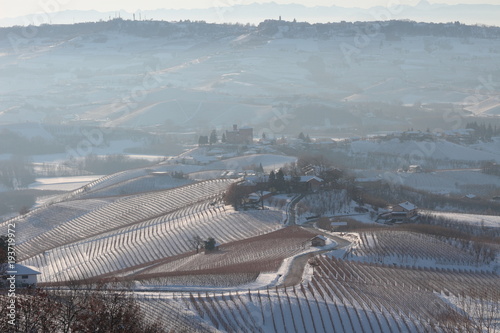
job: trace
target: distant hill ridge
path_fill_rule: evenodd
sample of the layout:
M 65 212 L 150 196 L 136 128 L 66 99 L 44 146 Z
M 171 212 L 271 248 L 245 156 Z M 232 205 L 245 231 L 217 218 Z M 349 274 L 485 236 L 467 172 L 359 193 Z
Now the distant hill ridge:
M 208 23 L 204 21 L 184 21 L 176 22 L 154 21 L 135 21 L 118 18 L 107 21 L 72 24 L 48 24 L 36 27 L 37 37 L 48 37 L 55 38 L 59 37 L 116 32 L 143 37 L 155 37 L 185 38 L 191 36 L 220 38 L 226 36 L 238 36 L 245 34 L 254 33 L 261 36 L 283 38 L 328 38 L 333 35 L 354 36 L 366 34 L 381 33 L 386 34 L 387 38 L 397 39 L 402 37 L 409 36 L 453 37 L 464 38 L 498 38 L 500 34 L 500 27 L 471 25 L 463 24 L 459 22 L 441 23 L 427 23 L 404 20 L 353 22 L 317 23 L 298 22 L 279 20 L 266 20 L 256 26 Z M 10 39 L 14 35 L 23 36 L 26 27 L 16 26 L 14 27 L 0 28 L 0 39 Z
M 406 19 L 427 22 L 453 22 L 458 21 L 468 24 L 500 25 L 498 18 L 500 14 L 500 5 L 478 4 L 459 4 L 455 5 L 437 4 L 431 4 L 426 1 L 421 1 L 414 6 L 406 5 L 397 5 L 386 7 L 379 6 L 370 8 L 364 8 L 332 6 L 307 6 L 296 4 L 278 4 L 273 2 L 261 4 L 254 3 L 245 5 L 223 6 L 224 2 L 220 2 L 222 6 L 217 6 L 217 2 L 213 2 L 213 7 L 202 9 L 171 9 L 139 10 L 132 12 L 118 9 L 110 12 L 101 12 L 93 10 L 65 10 L 53 13 L 29 15 L 20 17 L 0 19 L 0 26 L 27 25 L 34 22 L 50 24 L 72 23 L 108 20 L 116 18 L 143 20 L 160 20 L 171 21 L 188 20 L 227 23 L 257 24 L 267 19 L 277 19 L 281 17 L 285 20 L 306 22 L 329 22 L 352 21 L 395 20 Z

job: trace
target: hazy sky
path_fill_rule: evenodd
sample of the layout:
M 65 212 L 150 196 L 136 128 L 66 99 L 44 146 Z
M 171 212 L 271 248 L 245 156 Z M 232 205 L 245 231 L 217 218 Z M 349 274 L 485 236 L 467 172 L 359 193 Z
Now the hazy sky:
M 146 10 L 162 8 L 203 8 L 227 6 L 242 4 L 271 2 L 271 0 L 172 0 L 165 1 L 161 0 L 83 0 L 22 0 L 18 1 L 6 0 L 0 0 L 0 18 L 14 17 L 36 13 L 47 12 L 53 12 L 65 10 L 89 10 L 94 9 L 100 11 L 113 11 L 122 9 L 131 12 L 135 12 L 138 10 Z M 367 8 L 379 5 L 386 6 L 401 4 L 415 5 L 420 0 L 337 0 L 333 1 L 323 0 L 295 1 L 291 0 L 273 0 L 273 2 L 280 3 L 296 3 L 308 6 L 322 5 L 326 6 L 335 5 L 347 7 L 356 7 Z M 452 4 L 463 3 L 478 4 L 482 3 L 487 4 L 500 4 L 500 0 L 429 0 L 430 3 L 441 3 Z

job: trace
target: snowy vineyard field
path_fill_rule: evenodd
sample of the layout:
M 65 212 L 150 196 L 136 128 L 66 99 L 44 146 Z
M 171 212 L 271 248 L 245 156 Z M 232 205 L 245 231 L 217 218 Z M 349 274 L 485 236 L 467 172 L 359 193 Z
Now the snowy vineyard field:
M 216 235 L 219 242 L 224 243 L 254 236 L 272 231 L 281 227 L 280 222 L 281 212 L 271 211 L 236 212 L 224 207 L 215 208 L 206 202 L 198 205 L 188 206 L 183 209 L 149 220 L 73 243 L 56 248 L 23 261 L 24 264 L 32 265 L 41 269 L 42 273 L 41 281 L 57 281 L 82 278 L 89 278 L 130 269 L 137 269 L 142 265 L 155 263 L 155 261 L 193 251 L 191 241 L 194 236 L 200 236 L 205 238 Z
M 478 267 L 484 269 L 488 269 L 488 265 L 494 258 L 494 253 L 490 253 L 491 250 L 486 247 L 477 250 L 475 254 L 471 253 L 465 249 L 460 248 L 460 243 L 454 244 L 452 240 L 444 241 L 436 237 L 419 233 L 399 230 L 382 230 L 371 232 L 361 232 L 358 239 L 344 255 L 345 259 L 388 264 L 396 263 L 421 267 L 446 267 L 452 265 L 459 266 Z
M 208 254 L 200 253 L 184 257 L 180 259 L 163 264 L 154 265 L 133 274 L 129 277 L 146 283 L 162 286 L 182 285 L 195 286 L 234 286 L 252 282 L 260 273 L 277 272 L 284 260 L 302 253 L 310 247 L 310 240 L 316 234 L 295 226 L 282 229 L 262 235 L 232 242 L 221 245 L 218 250 Z
M 95 236 L 100 234 L 160 217 L 200 202 L 219 200 L 222 193 L 231 182 L 226 180 L 211 180 L 168 190 L 148 192 L 136 195 L 121 197 L 114 201 L 75 218 L 68 220 L 53 228 L 40 234 L 30 234 L 31 238 L 17 244 L 18 260 L 22 261 L 51 249 Z M 67 203 L 79 207 L 82 203 L 78 199 Z M 17 221 L 15 225 L 22 225 L 24 221 Z M 41 220 L 40 223 L 50 223 L 50 221 Z M 2 227 L 7 228 L 8 221 Z
M 157 190 L 163 190 L 193 183 L 195 181 L 188 179 L 177 179 L 167 174 L 163 175 L 148 174 L 147 175 L 125 180 L 99 189 L 94 189 L 81 194 L 78 199 L 98 198 L 101 197 L 127 195 Z
M 438 218 L 442 217 L 450 220 L 457 221 L 457 223 L 469 224 L 475 226 L 486 228 L 500 228 L 500 216 L 488 215 L 469 214 L 457 213 L 444 212 L 434 211 L 424 211 L 423 213 L 432 217 Z
M 79 201 L 65 201 L 57 203 L 31 211 L 29 214 L 17 217 L 13 219 L 0 224 L 0 230 L 4 235 L 9 223 L 15 223 L 16 231 L 17 235 L 16 240 L 17 243 L 22 243 L 51 230 L 66 222 L 79 217 L 110 203 L 112 201 L 108 199 L 91 199 Z
M 353 262 L 317 255 L 311 262 L 315 268 L 306 281 L 295 287 L 258 290 L 223 292 L 189 292 L 168 294 L 174 301 L 159 297 L 150 299 L 158 310 L 156 315 L 162 315 L 164 310 L 170 317 L 165 321 L 172 327 L 180 326 L 182 322 L 167 308 L 168 304 L 174 304 L 189 313 L 194 312 L 199 316 L 197 321 L 193 320 L 191 326 L 192 331 L 204 332 L 207 323 L 221 332 L 378 332 L 448 332 L 453 327 L 457 328 L 459 323 L 450 321 L 453 307 L 446 297 L 470 293 L 471 285 L 487 293 L 495 303 L 493 310 L 500 310 L 500 280 L 495 274 L 435 269 L 415 269 Z M 492 327 L 500 330 L 500 323 L 495 318 Z
M 422 231 L 435 226 L 352 226 L 352 232 L 328 234 L 309 227 L 283 226 L 285 205 L 269 205 L 267 209 L 236 211 L 222 202 L 224 192 L 234 180 L 215 179 L 198 182 L 174 179 L 164 172 L 153 174 L 142 168 L 101 178 L 83 188 L 58 198 L 53 203 L 1 224 L 0 232 L 13 222 L 19 235 L 16 239 L 19 263 L 38 268 L 42 274 L 37 278 L 42 286 L 62 286 L 73 280 L 90 280 L 80 282 L 112 281 L 134 289 L 134 295 L 150 321 L 159 320 L 168 330 L 194 332 L 363 332 L 451 332 L 458 325 L 469 322 L 479 305 L 500 314 L 500 286 L 493 245 Z M 307 195 L 297 206 L 298 221 L 312 214 L 348 214 L 357 207 L 344 190 Z M 194 239 L 204 240 L 213 236 L 220 245 L 217 252 L 197 253 Z M 311 246 L 311 238 L 320 233 L 329 236 L 326 247 Z M 498 317 L 490 320 L 491 327 L 500 331 Z M 472 222 L 473 216 L 459 216 Z M 474 318 L 474 323 L 481 323 L 482 318 Z M 285 202 L 284 198 L 273 201 Z

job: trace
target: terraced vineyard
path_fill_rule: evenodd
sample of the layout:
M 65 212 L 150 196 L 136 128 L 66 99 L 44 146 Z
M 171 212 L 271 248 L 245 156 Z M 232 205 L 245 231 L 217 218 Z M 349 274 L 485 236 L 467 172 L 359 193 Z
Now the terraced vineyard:
M 61 223 L 56 227 L 23 242 L 18 243 L 17 247 L 18 255 L 18 260 L 22 261 L 39 254 L 55 248 L 125 227 L 164 216 L 193 205 L 204 202 L 212 202 L 220 199 L 222 193 L 231 182 L 227 180 L 212 180 L 184 186 L 168 190 L 151 192 L 135 195 L 122 197 L 108 204 L 104 205 L 85 214 Z M 73 201 L 76 206 L 82 205 L 80 201 Z
M 64 201 L 34 210 L 26 215 L 20 216 L 0 224 L 0 233 L 6 235 L 8 224 L 15 223 L 17 236 L 16 243 L 23 243 L 52 229 L 68 221 L 76 218 L 109 204 L 113 200 L 107 199 L 91 199 L 93 200 L 71 201 Z
M 212 333 L 215 331 L 212 326 L 208 323 L 200 319 L 200 317 L 192 311 L 184 307 L 184 304 L 180 303 L 176 297 L 164 297 L 164 295 L 158 294 L 138 294 L 136 299 L 146 315 L 147 319 L 151 322 L 161 322 L 167 330 L 167 332 L 187 332 Z
M 408 268 L 359 263 L 321 256 L 317 256 L 313 261 L 314 272 L 308 281 L 295 287 L 282 289 L 278 288 L 253 291 L 238 291 L 221 293 L 205 292 L 191 292 L 187 297 L 184 293 L 175 295 L 183 300 L 186 308 L 197 313 L 203 320 L 207 321 L 216 328 L 225 332 L 385 332 L 449 332 L 454 324 L 456 329 L 460 324 L 449 320 L 455 312 L 453 306 L 446 301 L 446 295 L 470 295 L 471 285 L 489 294 L 500 311 L 500 280 L 496 274 L 483 272 L 479 273 L 450 270 L 417 270 Z M 492 327 L 500 330 L 500 323 L 496 317 Z
M 120 182 L 109 185 L 102 188 L 95 188 L 80 195 L 79 199 L 95 198 L 112 196 L 127 195 L 146 192 L 148 191 L 168 189 L 193 183 L 195 181 L 188 179 L 180 179 L 174 178 L 167 174 L 161 175 L 149 174 L 147 175 L 142 175 L 138 177 L 124 180 Z
M 284 259 L 297 255 L 310 248 L 310 240 L 316 234 L 297 226 L 293 226 L 262 235 L 220 245 L 219 250 L 207 254 L 201 253 L 183 257 L 163 264 L 159 263 L 136 272 L 127 278 L 153 284 L 167 286 L 175 285 L 208 286 L 235 286 L 254 281 L 260 273 L 277 272 Z
M 345 257 L 354 260 L 359 260 L 371 262 L 390 263 L 402 263 L 417 266 L 442 265 L 464 265 L 468 266 L 483 265 L 487 265 L 491 260 L 491 255 L 476 256 L 470 253 L 465 250 L 432 236 L 418 233 L 399 230 L 384 230 L 373 232 L 364 232 L 360 233 L 360 240 L 346 253 Z
M 77 242 L 65 245 L 27 259 L 22 264 L 32 265 L 41 269 L 43 273 L 42 281 L 55 281 L 98 276 L 154 262 L 157 260 L 193 251 L 191 240 L 195 235 L 205 238 L 216 235 L 219 242 L 224 243 L 254 236 L 272 231 L 281 227 L 280 222 L 281 212 L 271 211 L 236 212 L 228 209 L 224 211 L 223 207 L 213 208 L 208 202 L 197 205 L 189 206 L 166 215 L 112 231 Z
M 203 238 L 216 237 L 218 242 L 225 243 L 248 238 L 267 233 L 281 228 L 282 212 L 274 210 L 238 212 L 220 203 L 221 195 L 233 180 L 210 180 L 166 190 L 145 192 L 137 195 L 63 201 L 36 210 L 22 217 L 3 223 L 0 229 L 6 229 L 9 223 L 16 223 L 16 229 L 20 235 L 17 239 L 16 249 L 20 263 L 37 267 L 43 273 L 39 278 L 39 282 L 65 281 L 106 275 L 140 268 L 160 260 L 194 251 L 192 240 L 195 236 Z

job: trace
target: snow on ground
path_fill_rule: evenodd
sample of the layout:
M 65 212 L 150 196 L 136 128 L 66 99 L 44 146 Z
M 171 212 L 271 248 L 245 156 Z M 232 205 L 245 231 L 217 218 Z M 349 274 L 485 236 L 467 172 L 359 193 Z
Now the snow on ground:
M 374 211 L 371 206 L 367 205 L 360 207 L 359 203 L 348 199 L 347 194 L 345 190 L 336 190 L 332 191 L 308 194 L 297 203 L 296 207 L 296 223 L 299 224 L 307 223 L 316 216 L 339 217 L 343 217 L 355 219 L 365 223 L 373 223 L 374 219 L 370 217 L 370 211 Z M 359 213 L 359 208 L 363 208 L 366 213 Z
M 297 157 L 280 155 L 268 154 L 256 154 L 252 155 L 236 157 L 225 160 L 215 162 L 206 167 L 209 169 L 212 169 L 242 170 L 242 169 L 248 166 L 253 165 L 259 166 L 261 164 L 266 172 L 273 170 L 278 169 L 287 163 L 295 162 Z
M 458 221 L 458 223 L 464 223 L 473 225 L 478 226 L 482 226 L 490 228 L 500 228 L 500 216 L 487 215 L 471 214 L 454 213 L 450 212 L 428 211 L 421 211 L 422 214 L 429 214 L 437 217 L 441 217 L 449 219 Z
M 270 172 L 272 170 L 278 169 L 287 163 L 296 162 L 296 158 L 297 157 L 273 154 L 251 154 L 243 156 L 238 156 L 234 157 L 235 153 L 228 153 L 221 149 L 210 150 L 210 147 L 195 147 L 161 164 L 168 164 L 177 163 L 181 165 L 203 165 L 196 170 L 183 172 L 209 171 L 216 170 L 231 170 L 242 171 L 247 169 L 251 166 L 258 166 L 261 164 L 266 172 Z M 218 154 L 214 154 L 214 150 L 216 150 Z
M 489 151 L 476 149 L 472 146 L 468 147 L 443 140 L 439 140 L 434 142 L 400 141 L 398 138 L 386 141 L 355 141 L 351 143 L 351 149 L 352 153 L 370 153 L 377 152 L 400 156 L 417 154 L 426 158 L 431 158 L 443 160 L 447 159 L 452 160 L 472 160 L 483 161 L 492 160 L 500 162 L 500 155 L 494 151 Z
M 471 193 L 467 186 L 482 185 L 496 185 L 500 188 L 500 183 L 497 176 L 485 174 L 479 171 L 455 170 L 457 171 L 442 171 L 427 173 L 396 173 L 394 179 L 400 179 L 404 185 L 414 188 L 433 192 L 446 191 L 449 193 L 456 193 L 467 194 Z M 477 195 L 485 195 L 489 191 L 485 188 L 483 189 L 487 192 L 473 192 Z M 480 191 L 479 187 L 476 191 Z
M 500 189 L 500 184 L 498 176 L 485 174 L 479 170 L 452 170 L 416 173 L 404 172 L 394 172 L 388 171 L 382 172 L 370 170 L 366 170 L 355 172 L 361 179 L 377 179 L 386 180 L 396 184 L 408 186 L 416 189 L 423 190 L 438 194 L 448 194 L 452 193 L 466 195 L 472 193 L 480 196 L 490 194 L 492 185 Z M 470 187 L 474 187 L 472 190 Z
M 301 252 L 294 256 L 285 259 L 278 270 L 275 272 L 260 273 L 256 280 L 250 283 L 232 287 L 220 287 L 198 286 L 193 286 L 171 285 L 167 286 L 159 285 L 137 285 L 135 289 L 139 290 L 175 291 L 210 291 L 214 292 L 219 291 L 244 291 L 262 289 L 274 287 L 283 282 L 286 276 L 290 271 L 293 262 L 296 258 L 306 254 L 311 253 L 328 250 L 332 249 L 337 246 L 336 242 L 328 238 L 324 247 L 311 247 Z M 304 276 L 309 276 L 307 272 Z
M 224 175 L 225 171 L 221 170 L 211 170 L 209 171 L 202 171 L 189 173 L 189 178 L 195 180 L 207 180 L 209 179 L 220 178 Z
M 36 182 L 29 185 L 29 189 L 46 190 L 71 191 L 79 188 L 93 181 L 102 177 L 102 175 L 94 175 L 90 176 L 86 176 L 64 177 L 57 177 L 37 178 Z
M 488 295 L 484 295 L 483 298 L 476 299 L 469 297 L 458 296 L 448 293 L 435 293 L 439 298 L 452 306 L 457 308 L 467 313 L 474 322 L 483 324 L 486 331 L 494 332 L 500 332 L 500 317 L 497 315 L 500 310 L 498 300 L 497 302 L 493 302 L 485 297 L 484 296 L 490 296 L 495 297 L 494 292 Z
M 8 188 L 5 186 L 6 185 L 0 184 L 0 185 L 0 192 L 6 192 L 12 190 Z
M 337 258 L 342 259 L 347 252 L 356 244 L 358 244 L 361 240 L 359 234 L 360 233 L 355 233 L 351 232 L 347 233 L 343 232 L 330 232 L 322 230 L 322 231 L 337 237 L 344 239 L 350 243 L 346 246 L 332 250 L 327 253 L 328 256 L 332 256 Z
M 483 142 L 471 145 L 472 148 L 482 151 L 498 155 L 500 155 L 500 137 L 493 137 L 491 142 Z

